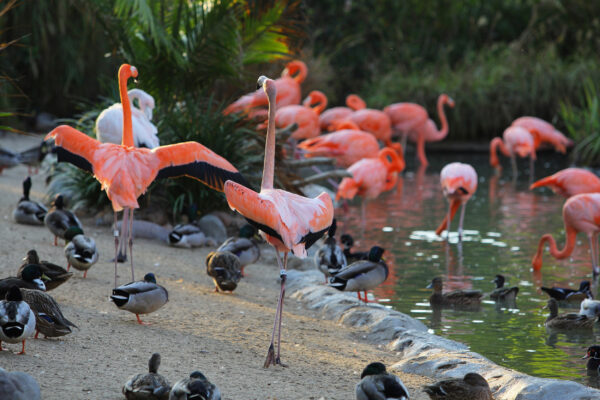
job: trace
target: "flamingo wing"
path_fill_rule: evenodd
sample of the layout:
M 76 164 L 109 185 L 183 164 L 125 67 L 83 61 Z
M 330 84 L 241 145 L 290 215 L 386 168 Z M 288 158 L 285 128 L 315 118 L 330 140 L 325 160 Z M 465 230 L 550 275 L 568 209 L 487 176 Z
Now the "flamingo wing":
M 248 183 L 235 167 L 225 159 L 206 147 L 196 142 L 185 142 L 176 144 L 163 146 L 158 147 L 152 150 L 158 158 L 159 161 L 157 178 L 164 178 L 186 176 L 199 180 L 208 186 L 214 189 L 222 192 L 224 184 L 228 180 L 236 182 L 244 186 L 249 187 Z
M 61 125 L 49 133 L 44 140 L 54 139 L 55 145 L 52 151 L 57 154 L 58 162 L 68 162 L 87 172 L 94 173 L 92 163 L 96 152 L 102 143 L 69 126 L 65 125 Z

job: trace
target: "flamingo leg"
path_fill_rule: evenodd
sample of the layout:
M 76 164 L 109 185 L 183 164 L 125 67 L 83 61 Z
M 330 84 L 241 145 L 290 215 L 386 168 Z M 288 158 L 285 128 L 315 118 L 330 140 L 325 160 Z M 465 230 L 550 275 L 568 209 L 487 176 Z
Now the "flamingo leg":
M 117 267 L 118 260 L 119 238 L 119 232 L 117 228 L 117 223 L 118 219 L 117 217 L 117 213 L 115 210 L 114 215 L 114 231 L 113 231 L 115 247 L 114 266 L 114 286 L 116 289 L 117 285 Z
M 277 358 L 275 357 L 274 346 L 274 342 L 276 331 L 279 326 L 279 330 L 278 337 L 280 340 L 281 317 L 281 313 L 283 305 L 283 297 L 285 293 L 285 283 L 286 275 L 285 267 L 282 262 L 279 252 L 276 251 L 276 256 L 280 269 L 281 284 L 281 288 L 277 306 L 273 328 L 271 341 L 263 368 L 268 368 L 272 364 L 278 364 L 282 365 L 280 359 L 279 352 L 280 346 L 278 341 L 278 351 Z M 287 252 L 284 257 L 287 263 Z
M 466 203 L 463 203 L 461 207 L 461 212 L 459 222 L 458 232 L 459 240 L 460 242 L 462 239 L 463 225 L 464 217 L 465 213 Z
M 424 135 L 420 132 L 417 142 L 417 156 L 421 164 L 422 165 L 427 167 L 428 163 L 425 153 L 425 139 Z
M 595 232 L 593 235 L 593 243 L 594 245 L 593 250 L 593 254 L 595 254 L 595 258 L 594 275 L 597 275 L 600 271 L 599 265 L 598 265 L 600 261 L 599 257 L 600 257 L 598 241 L 598 236 L 600 232 Z
M 130 208 L 125 210 L 125 212 L 129 212 L 130 216 L 129 217 L 128 241 L 129 247 L 129 252 L 131 264 L 132 283 L 134 280 L 135 282 L 134 274 L 133 255 L 132 251 L 133 241 L 132 231 L 133 223 L 133 215 L 134 209 Z
M 401 136 L 402 154 L 403 158 L 405 155 L 405 149 L 406 149 L 408 133 L 407 132 L 403 132 Z
M 125 262 L 127 259 L 126 240 L 128 237 L 129 219 L 128 208 L 123 208 L 123 216 L 120 235 L 121 239 L 118 255 L 118 262 Z
M 590 248 L 592 263 L 593 271 L 594 275 L 598 275 L 598 267 L 597 240 L 597 233 L 589 233 L 588 237 Z
M 279 312 L 279 321 L 277 347 L 277 355 L 275 359 L 276 364 L 281 365 L 285 367 L 287 365 L 282 364 L 280 358 L 281 333 L 282 317 L 285 293 L 285 284 L 287 273 L 286 275 L 286 270 L 288 255 L 287 251 L 284 255 L 283 266 L 283 270 L 281 274 L 280 272 L 282 282 L 281 301 L 281 306 Z
M 534 159 L 532 154 L 530 157 L 530 169 L 529 182 L 530 184 L 533 183 L 534 175 Z
M 449 239 L 450 230 L 451 220 L 451 206 L 452 202 L 449 202 L 448 210 L 447 215 L 447 221 L 446 232 L 447 230 L 446 241 L 450 240 Z
M 518 174 L 517 167 L 517 165 L 516 156 L 512 155 L 514 156 L 511 156 L 511 164 L 513 175 L 513 179 L 516 179 Z

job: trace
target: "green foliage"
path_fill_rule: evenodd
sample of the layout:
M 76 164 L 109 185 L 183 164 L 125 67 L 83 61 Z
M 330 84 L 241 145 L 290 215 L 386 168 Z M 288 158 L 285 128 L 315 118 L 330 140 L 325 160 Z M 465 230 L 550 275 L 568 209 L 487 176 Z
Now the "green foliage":
M 569 134 L 577 143 L 572 152 L 572 156 L 575 163 L 580 164 L 594 166 L 600 165 L 600 94 L 593 80 L 588 79 L 585 83 L 581 100 L 579 106 L 568 103 L 561 103 L 560 113 Z

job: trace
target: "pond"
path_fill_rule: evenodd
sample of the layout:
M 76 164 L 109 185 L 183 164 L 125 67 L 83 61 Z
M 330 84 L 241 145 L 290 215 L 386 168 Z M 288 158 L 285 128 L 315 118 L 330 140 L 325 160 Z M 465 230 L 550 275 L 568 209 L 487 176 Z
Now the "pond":
M 597 379 L 587 377 L 584 356 L 589 345 L 600 343 L 600 323 L 594 327 L 594 333 L 562 334 L 548 333 L 545 327 L 547 295 L 539 290 L 539 286 L 559 286 L 578 287 L 581 280 L 591 279 L 591 263 L 587 237 L 578 234 L 576 250 L 570 258 L 560 261 L 553 259 L 545 250 L 541 274 L 533 274 L 530 263 L 543 233 L 554 233 L 560 248 L 564 243 L 564 231 L 561 213 L 564 200 L 547 189 L 529 190 L 529 161 L 519 160 L 520 176 L 513 182 L 510 164 L 505 158 L 502 177 L 496 176 L 488 163 L 488 154 L 445 153 L 430 155 L 431 164 L 426 171 L 406 172 L 395 189 L 365 204 L 355 198 L 346 213 L 342 208 L 335 210 L 339 226 L 338 233 L 352 233 L 359 251 L 376 244 L 386 248 L 385 258 L 390 268 L 390 275 L 385 283 L 375 290 L 374 294 L 381 302 L 422 321 L 435 334 L 465 343 L 473 350 L 503 366 L 539 377 L 567 379 L 597 387 Z M 471 164 L 479 175 L 478 190 L 467 205 L 462 243 L 458 241 L 456 234 L 458 218 L 453 221 L 449 243 L 434 233 L 448 209 L 440 188 L 439 173 L 444 164 L 458 160 Z M 434 313 L 427 301 L 432 291 L 425 288 L 434 276 L 443 276 L 445 290 L 477 288 L 488 294 L 495 287 L 492 281 L 497 273 L 505 275 L 509 286 L 520 286 L 515 308 L 500 308 L 486 297 L 479 312 L 446 309 Z M 566 157 L 553 153 L 543 153 L 535 164 L 535 178 L 539 179 L 566 167 Z M 560 308 L 559 313 L 578 311 Z M 597 294 L 597 287 L 594 281 L 592 293 Z

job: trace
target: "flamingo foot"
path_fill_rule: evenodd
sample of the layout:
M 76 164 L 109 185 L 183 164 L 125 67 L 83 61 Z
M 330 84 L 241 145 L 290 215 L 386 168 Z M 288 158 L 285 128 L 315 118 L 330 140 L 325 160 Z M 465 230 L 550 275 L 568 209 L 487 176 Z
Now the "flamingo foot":
M 271 364 L 275 365 L 277 363 L 275 357 L 274 347 L 273 343 L 271 343 L 268 350 L 267 356 L 264 363 L 263 368 L 268 368 Z
M 143 325 L 151 325 L 151 323 L 144 322 L 140 319 L 139 314 L 136 314 L 136 316 L 138 324 Z

